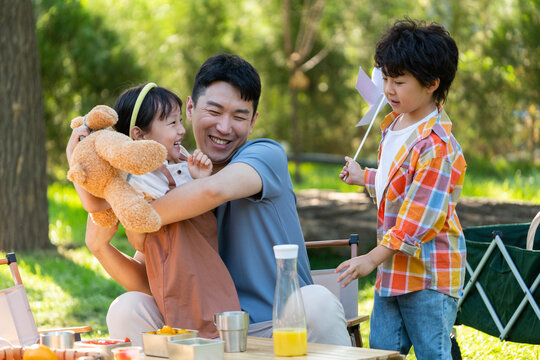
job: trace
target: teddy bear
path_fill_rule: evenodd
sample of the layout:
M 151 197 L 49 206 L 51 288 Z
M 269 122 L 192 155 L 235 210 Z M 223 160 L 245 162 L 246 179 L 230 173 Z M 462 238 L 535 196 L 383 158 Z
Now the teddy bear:
M 111 128 L 118 120 L 118 116 L 115 110 L 105 105 L 97 105 L 84 117 L 79 117 L 72 120 L 71 125 L 72 130 L 84 123 L 92 131 L 90 135 L 81 140 L 76 146 L 69 162 L 68 179 L 80 186 L 93 195 L 104 199 L 111 205 L 111 209 L 91 214 L 92 220 L 98 225 L 105 227 L 113 226 L 119 220 L 126 229 L 138 232 L 153 232 L 159 230 L 161 226 L 161 218 L 148 202 L 143 199 L 127 182 L 128 173 L 138 175 L 157 169 L 166 159 L 167 153 L 165 147 L 157 142 L 150 140 L 141 140 L 135 141 L 123 134 L 115 131 Z

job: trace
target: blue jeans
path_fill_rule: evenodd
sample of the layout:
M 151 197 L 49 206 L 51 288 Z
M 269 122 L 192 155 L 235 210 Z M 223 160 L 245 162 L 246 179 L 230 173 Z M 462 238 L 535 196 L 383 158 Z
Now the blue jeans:
M 410 347 L 414 345 L 415 355 L 419 360 L 428 359 L 437 359 L 446 360 L 451 359 L 451 347 L 450 334 L 456 318 L 457 310 L 457 299 L 433 290 L 422 290 L 402 295 L 389 297 L 380 297 L 375 291 L 373 311 L 371 316 L 369 342 L 370 348 L 398 351 L 402 354 L 408 354 Z

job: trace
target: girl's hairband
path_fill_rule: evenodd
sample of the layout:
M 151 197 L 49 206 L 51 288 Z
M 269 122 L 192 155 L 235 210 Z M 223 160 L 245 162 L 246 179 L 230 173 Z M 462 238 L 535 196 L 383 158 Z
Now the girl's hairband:
M 129 136 L 132 137 L 131 132 L 132 129 L 135 125 L 139 110 L 142 103 L 146 95 L 152 88 L 157 87 L 156 83 L 150 82 L 145 85 L 141 91 L 138 96 L 132 113 L 129 130 Z

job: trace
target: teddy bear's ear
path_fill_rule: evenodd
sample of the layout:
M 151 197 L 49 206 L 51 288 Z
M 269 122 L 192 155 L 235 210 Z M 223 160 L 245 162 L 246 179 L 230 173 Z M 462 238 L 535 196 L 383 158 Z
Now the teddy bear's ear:
M 83 117 L 80 117 L 80 116 L 71 120 L 70 128 L 74 129 L 82 125 L 83 123 Z
M 103 105 L 98 105 L 93 108 L 88 114 L 86 118 L 86 125 L 93 130 L 98 130 L 106 128 L 114 125 L 118 120 L 118 116 L 115 110 L 107 106 Z

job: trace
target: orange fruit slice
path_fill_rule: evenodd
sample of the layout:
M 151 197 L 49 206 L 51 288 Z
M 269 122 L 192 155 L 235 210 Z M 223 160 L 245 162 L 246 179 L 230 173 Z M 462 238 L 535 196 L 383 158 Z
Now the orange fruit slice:
M 45 345 L 38 344 L 34 344 L 26 348 L 23 355 L 23 360 L 58 360 L 55 354 L 50 348 Z

